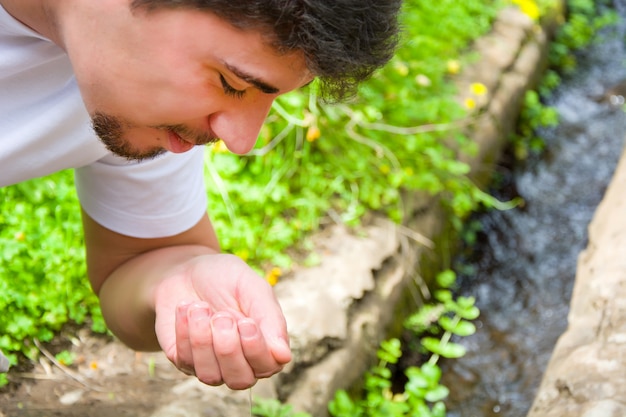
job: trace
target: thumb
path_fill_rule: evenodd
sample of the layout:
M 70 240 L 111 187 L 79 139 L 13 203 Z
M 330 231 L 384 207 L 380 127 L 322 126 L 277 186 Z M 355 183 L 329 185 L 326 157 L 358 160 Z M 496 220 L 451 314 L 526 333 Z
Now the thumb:
M 289 363 L 292 359 L 292 355 L 288 340 L 281 337 L 274 337 L 267 341 L 270 350 L 276 362 L 282 365 Z

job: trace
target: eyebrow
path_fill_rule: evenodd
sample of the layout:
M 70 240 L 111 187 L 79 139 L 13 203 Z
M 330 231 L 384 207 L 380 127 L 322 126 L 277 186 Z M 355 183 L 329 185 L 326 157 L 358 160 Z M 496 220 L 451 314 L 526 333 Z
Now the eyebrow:
M 280 89 L 271 85 L 264 81 L 256 77 L 251 75 L 240 69 L 228 63 L 224 62 L 224 66 L 231 72 L 236 76 L 242 80 L 252 85 L 264 93 L 269 94 L 274 94 L 279 93 Z

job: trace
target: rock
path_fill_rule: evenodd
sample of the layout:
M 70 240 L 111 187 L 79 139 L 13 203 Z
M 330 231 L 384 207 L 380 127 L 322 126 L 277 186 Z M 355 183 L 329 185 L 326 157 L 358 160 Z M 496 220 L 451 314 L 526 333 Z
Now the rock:
M 626 90 L 626 80 L 623 80 L 618 83 L 606 89 L 604 93 L 596 96 L 591 97 L 595 102 L 601 103 L 608 104 L 614 107 L 620 107 L 625 104 Z
M 84 390 L 76 390 L 67 393 L 61 396 L 59 400 L 61 404 L 66 405 L 70 405 L 75 404 L 80 401 L 84 394 Z
M 3 355 L 1 351 L 0 352 L 0 373 L 4 373 L 8 372 L 10 366 L 9 365 L 9 360 Z

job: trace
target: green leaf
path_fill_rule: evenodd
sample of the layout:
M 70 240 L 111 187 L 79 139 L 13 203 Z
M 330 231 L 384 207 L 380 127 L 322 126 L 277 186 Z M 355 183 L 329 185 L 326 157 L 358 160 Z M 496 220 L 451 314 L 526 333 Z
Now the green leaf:
M 439 385 L 434 388 L 428 391 L 425 396 L 425 399 L 430 402 L 437 402 L 442 400 L 448 397 L 449 393 L 449 389 L 443 385 Z
M 456 280 L 456 274 L 454 271 L 450 270 L 446 270 L 441 272 L 436 276 L 436 281 L 438 285 L 444 288 L 450 288 L 455 284 Z
M 480 314 L 480 310 L 477 307 L 473 306 L 456 310 L 456 314 L 460 316 L 462 318 L 468 320 L 474 320 L 478 318 Z
M 368 390 L 381 390 L 386 389 L 391 387 L 392 383 L 390 379 L 373 374 L 366 375 L 365 385 Z
M 335 393 L 334 399 L 329 403 L 328 408 L 330 413 L 335 417 L 357 417 L 362 414 L 357 411 L 354 403 L 350 397 L 345 390 L 340 390 Z
M 447 344 L 443 345 L 441 351 L 441 356 L 448 358 L 458 358 L 463 357 L 466 353 L 466 348 L 459 344 L 448 342 Z
M 473 307 L 475 304 L 475 297 L 469 297 L 459 296 L 456 301 L 460 308 L 464 309 L 466 308 Z
M 396 363 L 402 355 L 401 343 L 398 339 L 394 338 L 382 342 L 381 347 L 378 351 L 377 354 L 380 359 L 389 363 Z
M 446 417 L 446 408 L 444 403 L 442 402 L 438 402 L 432 406 L 432 417 Z
M 440 305 L 425 304 L 415 313 L 410 316 L 405 320 L 404 325 L 407 329 L 412 331 L 418 334 L 423 332 L 429 328 L 430 326 L 438 321 L 440 316 L 444 313 L 444 306 Z
M 434 298 L 439 301 L 444 303 L 450 301 L 452 301 L 453 297 L 453 295 L 451 291 L 446 289 L 444 290 L 437 290 L 433 292 Z
M 421 372 L 431 381 L 431 385 L 437 384 L 442 376 L 442 372 L 440 367 L 434 364 L 431 364 L 427 362 L 421 366 Z
M 410 367 L 404 372 L 408 380 L 406 385 L 408 389 L 424 389 L 430 387 L 432 384 L 432 379 L 427 375 L 422 372 L 420 368 Z
M 389 379 L 392 377 L 392 373 L 390 369 L 386 367 L 380 366 L 375 366 L 371 368 L 370 372 L 373 376 L 374 375 L 378 376 L 382 378 Z
M 464 337 L 472 335 L 476 332 L 476 328 L 474 324 L 469 322 L 465 320 L 456 320 L 451 318 L 447 316 L 442 316 L 439 321 L 439 323 L 443 329 L 455 335 Z
M 459 358 L 465 356 L 466 350 L 462 345 L 451 342 L 445 343 L 438 339 L 430 337 L 426 337 L 421 340 L 423 346 L 428 350 L 433 353 L 441 356 L 447 358 Z

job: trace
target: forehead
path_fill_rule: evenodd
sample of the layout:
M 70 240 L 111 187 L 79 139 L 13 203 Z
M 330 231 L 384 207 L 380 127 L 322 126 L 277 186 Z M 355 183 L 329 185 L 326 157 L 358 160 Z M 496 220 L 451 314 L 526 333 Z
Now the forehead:
M 279 90 L 293 89 L 311 80 L 313 76 L 307 67 L 304 55 L 301 51 L 281 51 L 275 45 L 273 33 L 264 26 L 235 25 L 213 13 L 202 10 L 183 8 L 162 8 L 136 13 L 136 18 L 146 43 L 165 59 L 189 60 L 202 63 L 207 66 L 217 66 L 224 69 L 236 68 L 243 74 L 268 81 L 268 84 L 279 87 Z
M 196 32 L 200 37 L 207 29 L 226 30 L 232 33 L 245 34 L 256 37 L 258 42 L 279 54 L 285 54 L 294 51 L 286 50 L 284 46 L 279 46 L 278 37 L 271 24 L 262 22 L 251 17 L 238 19 L 211 11 L 206 8 L 195 8 L 191 6 L 171 6 L 169 2 L 143 3 L 145 2 L 131 2 L 131 13 L 139 20 L 152 20 L 183 31 Z M 141 7 L 135 6 L 135 4 L 141 5 Z
M 245 50 L 254 49 L 262 53 L 270 54 L 278 57 L 286 55 L 293 56 L 303 54 L 298 50 L 289 50 L 279 45 L 276 34 L 269 24 L 255 22 L 251 19 L 235 22 L 229 20 L 207 10 L 194 9 L 186 7 L 163 7 L 159 8 L 135 9 L 134 16 L 147 30 L 150 35 L 156 37 L 170 36 L 186 42 L 179 47 L 189 43 L 196 44 L 203 43 L 215 47 L 218 43 L 226 47 L 235 46 Z M 233 54 L 239 50 L 231 48 Z

